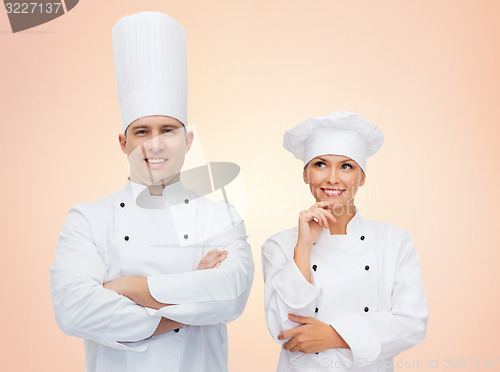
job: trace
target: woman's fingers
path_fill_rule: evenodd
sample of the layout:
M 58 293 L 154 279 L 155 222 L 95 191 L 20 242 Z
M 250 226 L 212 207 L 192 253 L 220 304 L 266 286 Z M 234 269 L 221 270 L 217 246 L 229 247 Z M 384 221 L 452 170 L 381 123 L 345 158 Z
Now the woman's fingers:
M 300 347 L 298 345 L 294 346 L 294 347 L 290 349 L 290 352 L 295 353 L 295 352 L 300 351 Z
M 300 347 L 298 342 L 297 342 L 295 338 L 291 338 L 290 340 L 283 344 L 283 348 L 286 350 L 291 350 L 289 351 L 293 353 L 295 352 L 300 351 Z
M 301 211 L 299 214 L 299 236 L 298 240 L 301 244 L 301 246 L 309 247 L 310 248 L 317 239 L 323 229 L 329 229 L 329 224 L 337 222 L 332 212 L 335 202 L 317 202 L 307 210 Z
M 292 339 L 283 344 L 283 348 L 286 350 L 290 350 L 295 347 L 296 347 L 296 342 L 293 337 Z
M 319 212 L 319 211 L 318 209 L 319 214 L 318 212 L 319 220 L 321 220 L 321 226 L 324 228 L 328 228 L 328 225 L 327 218 Z
M 335 202 L 317 202 L 310 208 L 317 208 L 325 212 L 329 219 L 330 219 L 334 222 L 336 222 L 336 218 L 333 216 L 332 209 L 335 204 Z
M 336 220 L 332 213 L 328 210 L 320 208 L 318 208 L 318 211 L 327 219 L 331 220 L 332 222 L 336 222 Z
M 314 207 L 323 208 L 332 208 L 335 204 L 335 202 L 333 201 L 328 201 L 326 202 L 318 202 L 314 204 L 311 208 L 316 208 Z
M 335 222 L 333 215 L 329 212 L 321 208 L 316 208 L 311 210 L 305 211 L 304 218 L 304 222 L 310 222 L 314 220 L 316 222 L 321 226 L 325 228 L 328 228 L 328 219 L 334 219 L 331 221 Z

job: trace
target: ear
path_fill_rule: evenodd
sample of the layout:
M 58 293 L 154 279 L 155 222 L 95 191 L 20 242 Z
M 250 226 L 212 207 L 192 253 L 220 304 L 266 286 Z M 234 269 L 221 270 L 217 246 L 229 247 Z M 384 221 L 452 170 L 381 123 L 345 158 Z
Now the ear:
M 126 149 L 127 139 L 125 134 L 119 134 L 118 137 L 119 143 L 123 153 L 126 154 Z
M 359 185 L 359 186 L 363 186 L 365 182 L 366 178 L 366 176 L 363 170 L 361 168 L 361 179 Z
M 308 169 L 307 165 L 305 168 L 304 166 L 303 175 L 303 179 L 306 184 L 309 184 L 308 176 L 307 167 Z
M 194 137 L 194 133 L 192 131 L 188 131 L 185 136 L 186 138 L 186 154 L 189 151 L 193 141 Z

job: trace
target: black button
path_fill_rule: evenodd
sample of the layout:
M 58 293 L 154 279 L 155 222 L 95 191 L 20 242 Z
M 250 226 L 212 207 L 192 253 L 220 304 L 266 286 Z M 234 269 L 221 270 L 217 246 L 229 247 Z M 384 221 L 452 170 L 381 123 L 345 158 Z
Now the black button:
M 359 238 L 362 240 L 366 239 L 365 238 L 365 236 L 363 235 Z
M 317 265 L 313 264 L 315 265 L 312 265 L 312 268 L 315 272 L 317 269 Z
M 188 234 L 184 234 L 184 239 L 188 239 Z
M 319 310 L 316 306 L 315 311 L 315 313 L 318 313 Z
M 125 236 L 124 238 L 126 242 L 127 241 L 129 240 L 129 236 Z
M 368 306 L 367 308 L 366 306 L 364 309 L 365 312 L 368 312 L 369 310 Z
M 314 354 L 318 355 L 320 353 L 317 352 Z
M 179 331 L 179 328 L 178 328 L 173 331 L 176 333 L 180 332 Z
M 120 205 L 122 208 L 125 207 L 125 203 L 123 202 L 121 202 Z
M 367 264 L 365 267 L 365 270 L 369 270 L 369 266 Z
M 189 199 L 185 199 L 184 201 L 186 205 L 187 204 L 189 203 Z
M 313 245 L 316 245 L 316 242 L 314 242 Z

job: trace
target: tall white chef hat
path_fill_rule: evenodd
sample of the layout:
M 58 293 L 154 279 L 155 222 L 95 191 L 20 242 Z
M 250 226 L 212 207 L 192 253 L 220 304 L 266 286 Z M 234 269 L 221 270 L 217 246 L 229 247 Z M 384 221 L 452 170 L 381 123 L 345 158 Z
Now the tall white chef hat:
M 328 154 L 345 156 L 354 159 L 366 174 L 366 159 L 378 151 L 382 146 L 384 139 L 384 135 L 378 127 L 358 114 L 343 111 L 339 111 L 320 117 L 315 117 L 308 119 L 297 126 L 285 132 L 283 143 L 284 148 L 291 152 L 294 156 L 304 162 L 304 167 L 315 157 Z
M 141 12 L 136 14 L 124 16 L 112 28 L 115 70 L 123 128 L 124 132 L 130 123 L 141 117 L 155 115 L 162 115 L 172 117 L 187 125 L 187 67 L 186 34 L 184 28 L 168 15 L 158 12 Z

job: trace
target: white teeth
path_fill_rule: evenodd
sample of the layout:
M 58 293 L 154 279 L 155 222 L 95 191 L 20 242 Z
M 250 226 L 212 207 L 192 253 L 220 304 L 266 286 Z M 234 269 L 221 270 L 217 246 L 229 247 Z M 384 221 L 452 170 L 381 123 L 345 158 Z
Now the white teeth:
M 324 189 L 325 193 L 330 196 L 340 195 L 343 191 L 341 190 L 330 190 Z
M 148 161 L 148 162 L 153 164 L 157 164 L 162 163 L 166 161 L 166 159 L 159 158 L 157 159 L 150 158 L 146 160 Z

